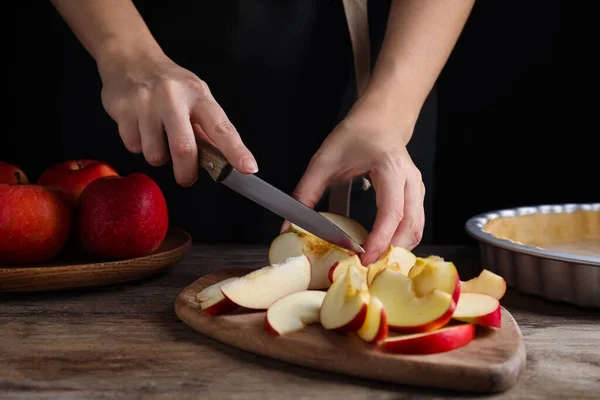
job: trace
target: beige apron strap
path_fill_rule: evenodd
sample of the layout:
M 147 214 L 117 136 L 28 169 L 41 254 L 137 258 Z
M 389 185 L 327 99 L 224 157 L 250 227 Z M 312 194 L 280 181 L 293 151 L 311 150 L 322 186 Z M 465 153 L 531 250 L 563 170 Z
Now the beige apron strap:
M 370 75 L 370 46 L 368 22 L 367 0 L 343 0 L 343 4 L 351 41 L 354 60 L 357 90 L 357 94 L 359 97 L 366 88 Z M 352 180 L 347 181 L 334 184 L 330 187 L 328 208 L 330 212 L 346 216 L 349 216 L 350 210 L 350 201 L 352 184 Z

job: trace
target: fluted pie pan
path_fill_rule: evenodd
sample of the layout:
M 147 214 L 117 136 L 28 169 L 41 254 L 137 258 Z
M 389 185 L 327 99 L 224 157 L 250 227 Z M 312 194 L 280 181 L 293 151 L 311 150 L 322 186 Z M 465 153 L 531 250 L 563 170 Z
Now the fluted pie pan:
M 474 216 L 467 221 L 465 227 L 469 235 L 478 240 L 481 254 L 482 267 L 495 272 L 504 277 L 509 287 L 526 294 L 535 295 L 551 301 L 564 302 L 587 308 L 600 308 L 600 203 L 583 204 L 542 205 L 503 209 Z

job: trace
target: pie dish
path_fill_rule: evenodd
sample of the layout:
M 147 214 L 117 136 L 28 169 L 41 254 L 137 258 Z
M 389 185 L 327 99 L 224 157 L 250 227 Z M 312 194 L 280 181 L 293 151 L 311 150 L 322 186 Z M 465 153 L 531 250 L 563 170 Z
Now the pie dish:
M 482 266 L 503 276 L 509 286 L 523 293 L 536 295 L 548 300 L 564 302 L 584 307 L 600 308 L 600 203 L 581 204 L 545 205 L 498 210 L 474 216 L 468 220 L 465 226 L 467 232 L 479 242 L 481 254 Z

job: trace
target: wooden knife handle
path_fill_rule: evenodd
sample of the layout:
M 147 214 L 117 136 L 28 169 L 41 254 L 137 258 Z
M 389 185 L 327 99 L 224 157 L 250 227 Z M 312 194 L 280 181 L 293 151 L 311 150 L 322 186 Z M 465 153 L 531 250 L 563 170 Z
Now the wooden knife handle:
M 214 181 L 219 182 L 226 178 L 232 170 L 232 167 L 227 160 L 219 150 L 211 144 L 200 138 L 196 137 L 196 142 L 198 146 L 198 154 L 199 166 L 206 170 Z

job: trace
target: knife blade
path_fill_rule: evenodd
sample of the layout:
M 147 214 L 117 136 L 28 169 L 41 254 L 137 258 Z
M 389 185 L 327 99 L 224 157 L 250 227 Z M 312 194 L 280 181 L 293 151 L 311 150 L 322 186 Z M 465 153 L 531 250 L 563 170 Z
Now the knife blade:
M 243 174 L 233 168 L 219 150 L 211 144 L 197 137 L 199 166 L 206 170 L 214 181 L 222 184 L 301 228 L 326 241 L 337 246 L 359 253 L 364 253 L 364 249 L 340 228 L 328 219 L 314 210 L 256 176 L 252 174 Z

